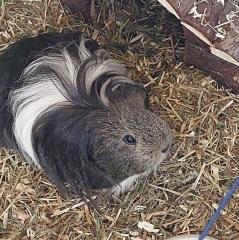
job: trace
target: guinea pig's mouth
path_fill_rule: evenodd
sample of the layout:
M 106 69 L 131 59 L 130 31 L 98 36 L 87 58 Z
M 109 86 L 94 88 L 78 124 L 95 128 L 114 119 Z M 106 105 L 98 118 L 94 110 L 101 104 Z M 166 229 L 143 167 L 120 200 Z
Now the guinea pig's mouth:
M 148 163 L 144 165 L 144 169 L 143 169 L 144 171 L 142 172 L 146 172 L 149 173 L 153 171 L 158 168 L 161 163 L 161 162 L 165 160 L 166 156 L 162 156 L 161 154 L 161 156 L 154 159 L 151 159 L 151 161 L 145 161 Z

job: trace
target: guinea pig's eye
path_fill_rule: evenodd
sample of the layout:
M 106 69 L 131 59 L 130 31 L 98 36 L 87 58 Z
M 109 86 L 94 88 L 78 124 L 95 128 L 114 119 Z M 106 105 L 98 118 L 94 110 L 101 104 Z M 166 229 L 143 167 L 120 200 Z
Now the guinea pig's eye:
M 123 139 L 126 144 L 131 145 L 135 145 L 136 144 L 136 140 L 133 136 L 129 135 L 126 135 L 126 137 L 125 135 Z

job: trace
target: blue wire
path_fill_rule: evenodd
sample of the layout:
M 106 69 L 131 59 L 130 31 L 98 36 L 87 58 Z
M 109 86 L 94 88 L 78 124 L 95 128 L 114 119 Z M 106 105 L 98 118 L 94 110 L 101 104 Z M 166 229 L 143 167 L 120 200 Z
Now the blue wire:
M 212 227 L 219 217 L 221 213 L 221 212 L 225 207 L 227 203 L 228 203 L 236 189 L 239 188 L 239 177 L 237 177 L 233 184 L 229 189 L 227 193 L 216 210 L 215 211 L 211 218 L 207 223 L 199 238 L 199 240 L 203 240 L 208 234 Z

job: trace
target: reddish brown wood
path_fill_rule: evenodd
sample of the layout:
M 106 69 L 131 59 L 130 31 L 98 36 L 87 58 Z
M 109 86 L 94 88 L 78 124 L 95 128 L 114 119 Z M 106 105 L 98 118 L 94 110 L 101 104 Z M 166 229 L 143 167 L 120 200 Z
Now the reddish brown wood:
M 211 74 L 214 79 L 218 81 L 220 85 L 224 85 L 227 88 L 231 89 L 234 93 L 239 94 L 239 68 L 233 64 L 227 62 L 204 50 L 204 49 L 197 46 L 191 43 L 187 42 L 186 43 L 184 60 L 186 64 L 196 66 L 198 68 Z
M 221 84 L 239 94 L 239 18 L 236 14 L 232 15 L 233 11 L 236 12 L 236 6 L 229 1 L 219 1 L 211 0 L 203 1 L 181 0 L 157 0 L 160 2 L 179 19 L 184 27 L 184 34 L 186 39 L 185 54 L 184 58 L 186 63 L 208 72 Z

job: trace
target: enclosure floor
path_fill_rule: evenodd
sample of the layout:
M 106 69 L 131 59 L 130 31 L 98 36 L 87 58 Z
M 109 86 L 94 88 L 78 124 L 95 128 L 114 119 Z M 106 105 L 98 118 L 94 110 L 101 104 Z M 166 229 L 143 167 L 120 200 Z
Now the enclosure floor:
M 81 199 L 63 199 L 55 187 L 42 171 L 32 166 L 14 152 L 4 149 L 0 149 L 0 239 L 40 239 L 44 240 L 93 239 L 107 240 L 128 239 L 156 239 L 161 240 L 174 235 L 185 233 L 196 233 L 201 230 L 232 182 L 239 172 L 239 135 L 238 131 L 239 119 L 239 98 L 218 86 L 212 79 L 203 73 L 180 62 L 183 46 L 179 27 L 155 1 L 148 1 L 146 5 L 139 1 L 116 1 L 115 16 L 110 15 L 110 11 L 106 9 L 106 1 L 96 9 L 99 13 L 98 24 L 90 25 L 65 13 L 59 3 L 51 0 L 45 1 L 8 1 L 1 6 L 0 25 L 0 50 L 4 50 L 9 44 L 24 36 L 35 36 L 38 32 L 70 30 L 78 30 L 87 32 L 96 39 L 116 58 L 126 64 L 132 79 L 145 84 L 151 93 L 150 102 L 154 111 L 168 121 L 173 130 L 174 140 L 171 157 L 163 162 L 156 173 L 139 183 L 131 192 L 114 202 L 97 195 L 95 200 L 101 215 L 87 207 Z M 239 193 L 237 192 L 210 233 L 210 235 L 223 240 L 239 239 Z M 147 231 L 139 228 L 139 223 L 144 221 L 152 224 L 155 229 Z

